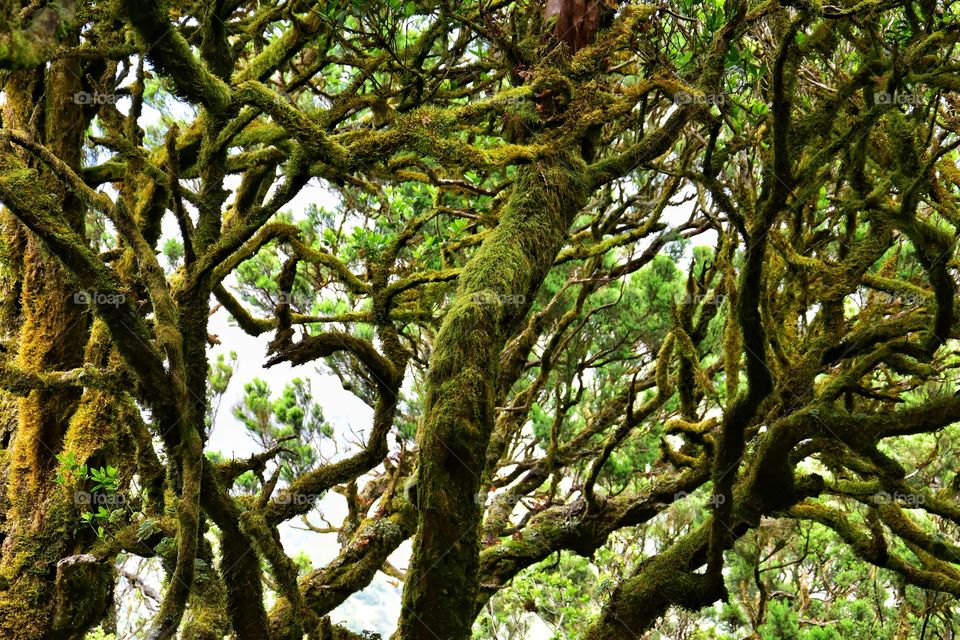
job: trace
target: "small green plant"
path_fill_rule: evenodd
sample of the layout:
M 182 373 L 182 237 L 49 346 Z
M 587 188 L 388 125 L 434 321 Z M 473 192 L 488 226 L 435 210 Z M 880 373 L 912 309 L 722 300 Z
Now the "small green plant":
M 106 491 L 112 493 L 116 493 L 119 489 L 118 469 L 109 465 L 105 467 L 97 469 L 90 469 L 88 478 L 94 482 L 91 491 Z
M 65 485 L 70 479 L 80 480 L 86 477 L 88 472 L 88 468 L 86 464 L 80 464 L 76 461 L 74 452 L 70 451 L 64 454 L 58 454 L 56 457 L 62 466 L 58 472 L 56 478 L 56 482 L 61 485 Z
M 102 539 L 105 537 L 106 533 L 105 527 L 101 524 L 97 524 L 98 521 L 105 521 L 110 519 L 111 513 L 104 506 L 99 506 L 96 512 L 86 511 L 81 514 L 81 520 L 91 526 L 97 534 L 98 538 Z
M 81 521 L 89 525 L 101 540 L 108 533 L 104 525 L 118 522 L 124 513 L 125 499 L 119 494 L 120 488 L 119 470 L 115 467 L 108 465 L 104 467 L 91 468 L 86 464 L 78 463 L 73 451 L 55 456 L 61 465 L 56 477 L 56 483 L 66 487 L 68 483 L 75 484 L 79 489 L 74 494 L 74 504 L 83 507 L 97 506 L 94 512 L 86 508 L 80 515 Z M 89 485 L 89 491 L 81 489 Z

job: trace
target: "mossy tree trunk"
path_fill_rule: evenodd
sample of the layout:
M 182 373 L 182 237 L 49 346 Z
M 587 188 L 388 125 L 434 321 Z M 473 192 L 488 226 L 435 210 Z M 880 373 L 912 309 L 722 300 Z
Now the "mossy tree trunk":
M 9 506 L 5 519 L 1 571 L 7 588 L 0 592 L 0 636 L 13 639 L 81 637 L 91 623 L 103 618 L 112 599 L 113 563 L 60 562 L 81 553 L 93 540 L 92 530 L 79 527 L 72 494 L 56 483 L 57 458 L 67 440 L 90 445 L 80 450 L 82 463 L 99 452 L 104 443 L 112 438 L 112 401 L 81 399 L 81 388 L 33 389 L 19 400 L 17 429 L 9 445 L 6 491 Z M 16 339 L 15 366 L 28 373 L 72 370 L 82 365 L 89 331 L 89 314 L 74 296 L 77 292 L 63 267 L 35 235 L 25 234 L 19 285 L 21 321 Z M 80 66 L 77 60 L 67 59 L 13 73 L 14 77 L 5 85 L 7 106 L 4 117 L 6 127 L 29 131 L 70 167 L 79 170 L 83 139 L 89 118 L 73 96 L 81 89 Z M 44 187 L 60 201 L 65 221 L 75 233 L 84 237 L 86 208 L 48 172 L 42 171 Z
M 554 260 L 573 216 L 585 205 L 589 192 L 586 180 L 586 165 L 577 152 L 565 151 L 520 170 L 510 201 L 498 226 L 466 266 L 455 299 L 439 333 L 431 362 L 426 409 L 417 439 L 420 450 L 417 489 L 420 522 L 404 597 L 399 636 L 404 639 L 469 638 L 478 589 L 479 529 L 481 514 L 480 481 L 494 420 L 494 403 L 500 351 L 523 317 Z

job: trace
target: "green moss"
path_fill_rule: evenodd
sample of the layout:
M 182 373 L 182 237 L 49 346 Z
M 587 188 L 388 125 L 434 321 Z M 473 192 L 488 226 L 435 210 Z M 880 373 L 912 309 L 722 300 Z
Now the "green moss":
M 462 272 L 457 293 L 440 329 L 431 361 L 426 411 L 418 437 L 420 449 L 418 476 L 420 532 L 415 542 L 409 586 L 405 589 L 401 633 L 410 633 L 430 611 L 445 610 L 444 619 L 430 622 L 432 630 L 441 636 L 462 637 L 470 628 L 477 591 L 480 509 L 476 499 L 494 419 L 494 396 L 500 352 L 508 335 L 517 327 L 555 259 L 570 222 L 587 201 L 586 165 L 576 152 L 565 151 L 536 161 L 518 171 L 513 191 L 497 227 L 489 235 Z M 522 299 L 522 304 L 505 303 Z

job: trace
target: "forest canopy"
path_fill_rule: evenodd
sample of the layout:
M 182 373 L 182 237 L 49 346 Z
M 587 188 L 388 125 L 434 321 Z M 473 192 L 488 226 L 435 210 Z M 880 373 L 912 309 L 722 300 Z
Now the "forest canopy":
M 126 0 L 0 2 L 0 638 L 324 640 L 376 637 L 365 618 L 336 615 L 386 577 L 400 602 L 389 632 L 395 640 L 713 638 L 869 639 L 954 638 L 960 629 L 960 262 L 960 3 L 953 0 L 748 0 L 642 3 L 612 0 L 281 0 L 143 3 Z M 331 414 L 346 395 L 362 408 L 366 427 L 352 435 Z M 214 427 L 251 442 L 251 456 L 233 456 L 214 445 Z M 334 546 L 333 560 L 315 565 L 303 547 Z M 289 377 L 239 375 L 251 364 Z M 257 352 L 238 351 L 239 335 L 255 340 Z M 304 529 L 296 549 L 286 534 Z

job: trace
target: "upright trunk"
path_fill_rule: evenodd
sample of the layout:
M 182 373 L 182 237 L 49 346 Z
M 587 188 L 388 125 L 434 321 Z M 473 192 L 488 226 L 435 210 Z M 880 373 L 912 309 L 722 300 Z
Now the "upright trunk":
M 88 410 L 83 420 L 73 420 L 81 397 L 81 389 L 35 389 L 19 401 L 16 431 L 7 450 L 6 496 L 9 502 L 5 518 L 0 573 L 6 586 L 0 593 L 0 637 L 18 639 L 80 637 L 90 621 L 100 618 L 111 596 L 111 568 L 59 561 L 76 553 L 90 533 L 79 530 L 72 498 L 55 481 L 57 453 L 61 452 L 69 430 L 94 428 L 102 421 Z M 34 235 L 25 233 L 20 271 L 22 325 L 15 339 L 17 367 L 29 372 L 68 370 L 82 365 L 89 324 L 82 305 L 77 303 L 63 268 Z M 80 88 L 81 69 L 75 60 L 59 59 L 47 67 L 12 73 L 4 87 L 7 103 L 4 118 L 6 127 L 23 129 L 40 140 L 59 158 L 74 168 L 79 168 L 86 122 L 80 105 L 72 98 Z M 85 208 L 41 167 L 46 192 L 58 194 L 66 221 L 77 233 L 84 234 Z M 74 439 L 93 441 L 75 433 Z
M 564 151 L 519 170 L 513 192 L 499 223 L 463 271 L 456 297 L 439 333 L 430 366 L 425 414 L 418 433 L 419 461 L 417 484 L 419 527 L 404 593 L 399 635 L 404 640 L 460 640 L 469 637 L 478 587 L 480 503 L 477 498 L 494 417 L 494 397 L 500 351 L 525 314 L 551 266 L 574 216 L 584 206 L 589 195 L 584 162 L 577 152 Z

